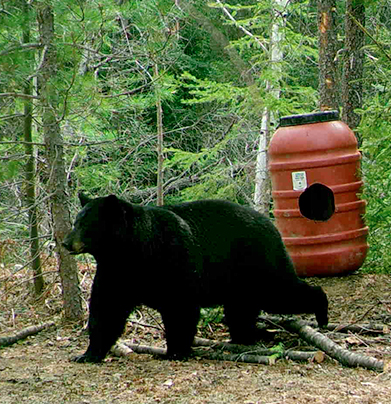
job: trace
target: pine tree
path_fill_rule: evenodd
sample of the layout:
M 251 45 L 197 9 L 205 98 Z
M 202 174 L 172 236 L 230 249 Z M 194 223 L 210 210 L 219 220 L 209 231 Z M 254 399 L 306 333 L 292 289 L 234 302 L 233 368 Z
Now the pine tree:
M 54 15 L 51 1 L 40 1 L 35 4 L 41 44 L 43 48 L 41 56 L 41 63 L 38 69 L 38 85 L 42 115 L 42 129 L 45 143 L 49 177 L 48 184 L 48 192 L 51 198 L 50 203 L 54 237 L 56 242 L 58 265 L 61 279 L 63 294 L 64 313 L 66 319 L 77 321 L 83 318 L 76 260 L 70 255 L 62 245 L 62 241 L 71 230 L 70 217 L 66 187 L 66 176 L 64 162 L 63 142 L 57 113 L 58 95 L 56 87 L 57 69 L 57 55 L 54 37 Z

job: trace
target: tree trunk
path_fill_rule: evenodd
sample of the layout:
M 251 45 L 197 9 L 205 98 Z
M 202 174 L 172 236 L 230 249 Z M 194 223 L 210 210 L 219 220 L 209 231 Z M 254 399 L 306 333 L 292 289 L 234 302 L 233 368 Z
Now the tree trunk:
M 62 246 L 62 242 L 66 234 L 71 231 L 70 218 L 66 188 L 66 176 L 63 152 L 63 143 L 56 111 L 59 101 L 56 87 L 57 63 L 57 56 L 54 41 L 54 21 L 53 10 L 50 2 L 43 1 L 36 3 L 40 38 L 43 47 L 42 58 L 38 75 L 38 82 L 42 111 L 42 127 L 46 149 L 46 155 L 49 174 L 48 191 L 51 196 L 51 211 L 54 236 L 56 243 L 56 253 L 62 285 L 64 312 L 66 320 L 81 320 L 83 316 L 76 261 Z
M 29 227 L 30 237 L 30 252 L 31 264 L 34 276 L 34 287 L 36 295 L 40 295 L 44 288 L 44 282 L 41 268 L 40 251 L 38 233 L 37 209 L 35 205 L 35 169 L 34 148 L 32 144 L 32 99 L 28 98 L 24 100 L 24 130 L 25 152 L 27 157 L 27 161 L 25 167 L 25 187 L 26 193 L 25 200 L 28 210 Z M 29 16 L 30 12 L 30 7 L 25 0 L 23 0 L 23 14 L 24 18 L 23 25 L 23 43 L 30 43 L 30 20 Z M 28 95 L 32 95 L 32 84 L 31 79 L 26 82 L 24 93 Z M 33 64 L 33 59 L 28 52 L 25 57 Z
M 163 150 L 163 121 L 162 123 L 163 115 L 161 99 L 160 90 L 159 75 L 158 66 L 155 62 L 154 69 L 154 79 L 156 80 L 155 85 L 156 100 L 157 120 L 157 157 L 158 161 L 157 176 L 157 206 L 162 206 L 164 202 L 163 183 L 163 165 L 164 161 Z
M 262 116 L 257 156 L 255 174 L 255 183 L 254 198 L 253 200 L 255 209 L 260 212 L 268 216 L 271 196 L 271 184 L 268 171 L 267 147 L 270 140 L 270 113 L 269 108 L 265 107 Z
M 338 97 L 336 56 L 337 52 L 337 35 L 335 18 L 336 10 L 336 0 L 318 0 L 318 19 L 319 41 L 319 81 L 320 107 L 321 111 L 338 109 L 339 103 Z
M 256 210 L 268 216 L 269 212 L 271 197 L 271 183 L 268 171 L 267 152 L 267 147 L 271 139 L 270 131 L 271 123 L 274 119 L 273 114 L 267 106 L 263 111 L 261 125 L 255 174 L 254 206 Z M 273 69 L 276 73 L 277 77 L 281 77 L 282 72 L 281 67 L 281 63 L 283 60 L 283 53 L 281 47 L 281 42 L 283 38 L 283 34 L 281 30 L 285 24 L 284 11 L 287 5 L 287 0 L 275 0 L 275 17 L 272 29 L 272 33 L 270 45 L 270 59 Z M 269 81 L 266 86 L 267 91 L 271 92 L 277 100 L 280 96 L 280 89 L 278 84 L 272 85 Z
M 362 83 L 364 66 L 364 55 L 363 51 L 364 41 L 364 31 L 360 28 L 365 26 L 365 6 L 362 0 L 347 0 L 346 6 L 345 29 L 345 50 L 344 67 L 342 81 L 342 106 L 343 108 L 342 119 L 352 130 L 356 129 L 360 122 L 360 116 L 355 111 L 356 108 L 361 108 L 363 91 Z M 356 132 L 359 143 L 361 143 L 360 138 Z

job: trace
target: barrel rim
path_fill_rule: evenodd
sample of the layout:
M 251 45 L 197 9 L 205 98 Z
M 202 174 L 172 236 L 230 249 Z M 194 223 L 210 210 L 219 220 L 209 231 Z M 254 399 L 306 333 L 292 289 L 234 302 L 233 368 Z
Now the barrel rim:
M 339 120 L 339 111 L 335 110 L 330 111 L 324 111 L 307 114 L 292 115 L 286 116 L 280 118 L 279 127 L 294 126 L 315 123 L 327 122 L 332 121 Z

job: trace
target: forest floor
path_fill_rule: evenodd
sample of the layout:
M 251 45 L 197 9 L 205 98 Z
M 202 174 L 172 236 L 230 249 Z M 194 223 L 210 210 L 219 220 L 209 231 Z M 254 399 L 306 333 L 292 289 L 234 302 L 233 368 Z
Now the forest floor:
M 347 368 L 327 357 L 322 363 L 279 360 L 273 365 L 257 365 L 237 362 L 205 360 L 196 357 L 183 362 L 163 360 L 147 354 L 131 354 L 120 358 L 109 355 L 103 364 L 78 364 L 70 361 L 71 357 L 84 352 L 88 342 L 85 331 L 81 327 L 62 324 L 59 286 L 53 272 L 53 281 L 48 288 L 45 297 L 38 302 L 30 301 L 30 287 L 23 270 L 9 277 L 4 268 L 0 268 L 0 336 L 12 335 L 16 331 L 28 326 L 48 321 L 55 321 L 56 326 L 0 350 L 0 404 L 91 403 L 204 403 L 276 403 L 371 403 L 391 403 L 391 372 L 385 371 L 381 373 L 357 368 Z M 326 332 L 324 333 L 344 348 L 383 360 L 387 363 L 391 360 L 391 336 L 388 327 L 391 322 L 391 276 L 371 275 L 354 274 L 344 277 L 309 279 L 309 283 L 321 285 L 327 293 L 330 301 L 330 322 L 339 324 L 364 323 L 384 324 L 384 333 L 376 336 L 345 334 Z M 147 310 L 142 310 L 135 313 L 136 322 L 129 322 L 123 337 L 135 343 L 164 347 L 163 333 L 159 328 L 159 319 Z M 229 335 L 223 325 L 212 323 L 200 329 L 199 336 L 220 340 L 227 340 Z M 308 345 L 296 335 L 275 330 L 275 342 L 282 342 L 286 348 L 299 348 Z M 87 296 L 87 287 L 92 278 L 92 271 L 88 268 L 82 271 L 82 285 Z

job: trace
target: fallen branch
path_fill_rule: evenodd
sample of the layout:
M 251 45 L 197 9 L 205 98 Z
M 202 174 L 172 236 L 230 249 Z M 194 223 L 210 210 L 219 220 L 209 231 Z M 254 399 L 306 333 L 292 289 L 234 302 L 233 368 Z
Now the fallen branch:
M 237 354 L 228 354 L 217 352 L 201 352 L 197 351 L 195 355 L 200 356 L 204 359 L 217 360 L 225 360 L 229 361 L 266 364 L 268 365 L 272 364 L 276 361 L 271 357 L 262 356 L 243 353 Z M 134 344 L 124 341 L 125 346 L 135 353 L 142 354 L 148 354 L 160 356 L 166 356 L 166 349 L 156 347 Z M 121 356 L 125 356 L 116 348 L 114 354 L 118 354 Z
M 375 358 L 366 356 L 344 349 L 324 335 L 307 325 L 308 322 L 297 320 L 283 320 L 280 318 L 271 318 L 268 317 L 264 319 L 278 324 L 288 331 L 297 334 L 311 345 L 320 349 L 322 351 L 312 352 L 304 352 L 285 350 L 281 351 L 264 349 L 257 346 L 246 346 L 216 341 L 200 338 L 195 338 L 194 345 L 196 347 L 219 348 L 221 352 L 211 352 L 211 349 L 203 351 L 195 347 L 196 355 L 205 359 L 216 360 L 222 360 L 251 363 L 267 364 L 269 365 L 274 363 L 276 359 L 281 357 L 297 361 L 315 361 L 319 363 L 324 360 L 324 353 L 328 354 L 331 358 L 335 359 L 345 366 L 352 367 L 361 367 L 377 371 L 384 371 L 384 362 Z M 166 355 L 166 350 L 162 348 L 133 344 L 125 342 L 126 346 L 136 353 L 144 353 L 162 356 Z M 232 353 L 226 353 L 227 350 Z
M 276 358 L 272 356 L 266 356 L 251 354 L 242 353 L 240 354 L 231 354 L 223 352 L 215 352 L 207 351 L 205 352 L 197 352 L 195 354 L 203 359 L 214 360 L 226 361 L 241 362 L 257 364 L 273 365 L 276 361 Z
M 318 352 L 278 351 L 265 349 L 255 346 L 247 346 L 215 341 L 201 338 L 195 338 L 193 346 L 195 355 L 204 359 L 229 361 L 251 363 L 271 365 L 280 357 L 287 358 L 297 361 L 307 361 L 316 360 L 318 363 L 323 361 L 324 357 Z M 159 356 L 165 356 L 167 349 L 143 345 L 133 344 L 124 340 L 122 343 L 118 343 L 112 348 L 112 352 L 117 356 L 127 356 L 132 352 L 140 354 L 149 354 Z M 221 351 L 210 351 L 216 347 Z M 198 348 L 212 348 L 207 350 L 197 349 Z M 227 353 L 226 351 L 232 352 Z
M 288 350 L 284 350 L 280 351 L 271 349 L 262 348 L 256 345 L 252 346 L 248 346 L 223 342 L 216 341 L 202 338 L 195 338 L 193 345 L 200 347 L 204 346 L 205 347 L 217 348 L 221 350 L 226 350 L 235 353 L 257 356 L 261 355 L 266 357 L 275 356 L 296 361 L 309 361 L 316 360 L 318 363 L 322 361 L 320 358 L 322 355 L 318 352 L 309 352 Z M 257 362 L 249 362 L 252 363 L 259 363 Z M 225 355 L 221 356 L 225 358 Z
M 335 359 L 345 366 L 352 367 L 358 367 L 358 366 L 372 370 L 383 371 L 384 367 L 383 361 L 378 360 L 375 358 L 364 356 L 344 349 L 324 335 L 308 326 L 303 322 L 299 320 L 289 320 L 282 323 L 284 327 L 289 331 L 297 333 L 303 339 L 313 346 L 317 347 L 334 359 Z
M 123 341 L 123 343 L 126 347 L 130 348 L 132 352 L 140 354 L 148 354 L 162 356 L 166 355 L 166 349 L 164 348 L 155 347 L 143 345 L 129 343 L 128 341 Z
M 325 329 L 332 332 L 343 332 L 347 333 L 351 332 L 359 334 L 372 334 L 376 335 L 389 333 L 389 330 L 387 326 L 379 324 L 345 324 L 329 323 Z M 283 323 L 288 320 L 275 316 L 259 316 L 258 321 L 262 322 L 266 322 L 282 326 Z M 317 323 L 314 321 L 309 321 L 301 320 L 302 323 L 311 327 L 317 327 Z
M 44 330 L 52 327 L 55 326 L 55 322 L 50 322 L 35 326 L 31 326 L 23 329 L 15 334 L 11 336 L 0 337 L 0 347 L 3 347 L 11 345 L 29 336 L 34 335 Z
M 121 357 L 125 357 L 132 353 L 134 351 L 125 344 L 121 342 L 117 342 L 111 349 L 111 352 L 116 356 Z

